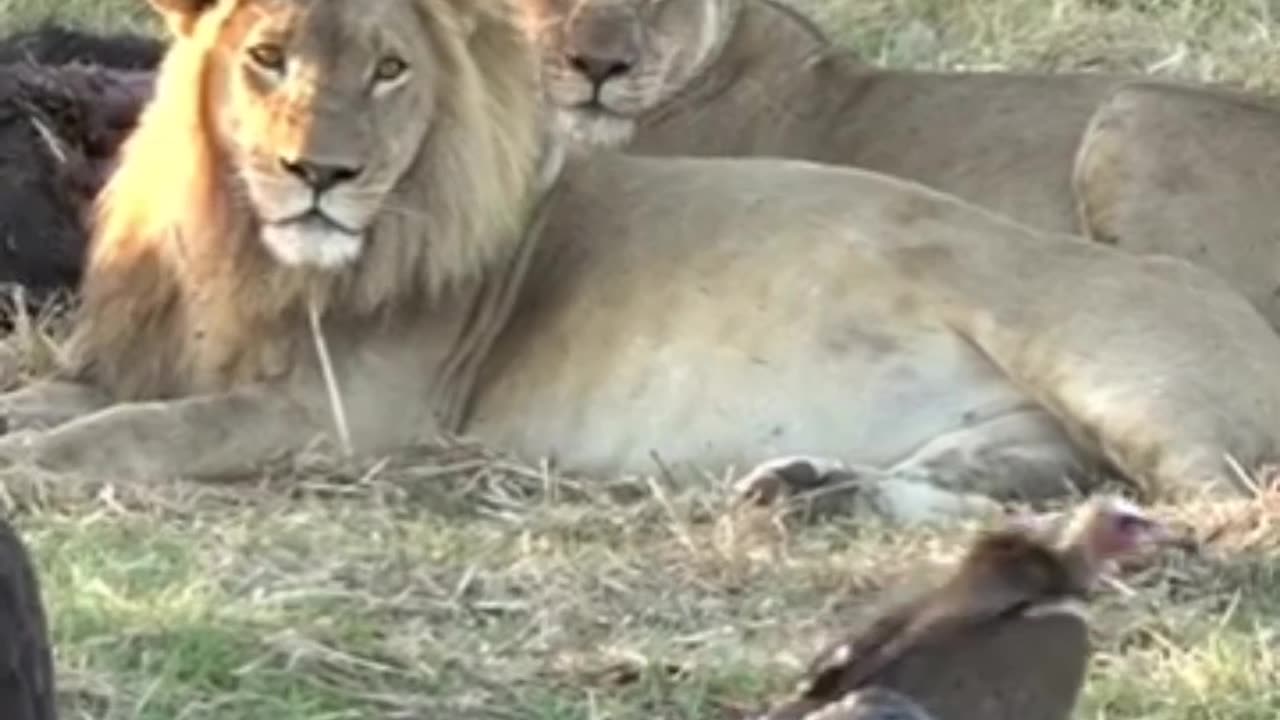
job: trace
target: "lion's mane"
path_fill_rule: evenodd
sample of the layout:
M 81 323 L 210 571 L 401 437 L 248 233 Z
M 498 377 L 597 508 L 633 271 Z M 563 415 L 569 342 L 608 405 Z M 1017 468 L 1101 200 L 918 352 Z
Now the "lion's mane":
M 427 312 L 431 301 L 457 283 L 475 280 L 517 244 L 531 207 L 541 135 L 535 121 L 536 69 L 531 50 L 517 38 L 521 25 L 506 0 L 412 0 L 433 56 L 410 60 L 438 66 L 437 114 L 412 166 L 400 180 L 371 229 L 361 259 L 347 270 L 323 275 L 278 265 L 257 239 L 258 227 L 237 175 L 220 146 L 211 88 L 227 71 L 223 21 L 233 3 L 209 3 L 190 35 L 176 37 L 160 68 L 155 94 L 122 150 L 120 165 L 98 198 L 77 326 L 70 343 L 70 375 L 108 390 L 118 400 L 161 398 L 224 389 L 235 383 L 265 379 L 288 370 L 304 324 L 307 302 L 317 302 L 329 320 L 354 326 L 371 319 Z

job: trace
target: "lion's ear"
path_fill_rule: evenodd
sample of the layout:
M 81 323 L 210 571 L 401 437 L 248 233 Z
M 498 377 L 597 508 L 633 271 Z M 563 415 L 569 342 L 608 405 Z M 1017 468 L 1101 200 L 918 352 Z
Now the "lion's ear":
M 182 37 L 189 34 L 202 14 L 217 4 L 217 0 L 148 0 L 152 7 L 165 18 L 171 32 Z

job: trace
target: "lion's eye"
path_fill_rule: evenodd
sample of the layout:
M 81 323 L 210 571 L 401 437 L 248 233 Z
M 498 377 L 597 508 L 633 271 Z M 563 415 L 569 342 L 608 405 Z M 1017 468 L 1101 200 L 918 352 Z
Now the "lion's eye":
M 374 79 L 379 82 L 387 82 L 392 81 L 400 77 L 408 68 L 407 62 L 397 57 L 392 56 L 388 56 L 379 60 L 374 70 Z
M 271 43 L 262 43 L 248 48 L 248 54 L 251 60 L 261 68 L 273 72 L 283 72 L 285 64 L 285 54 L 281 46 Z

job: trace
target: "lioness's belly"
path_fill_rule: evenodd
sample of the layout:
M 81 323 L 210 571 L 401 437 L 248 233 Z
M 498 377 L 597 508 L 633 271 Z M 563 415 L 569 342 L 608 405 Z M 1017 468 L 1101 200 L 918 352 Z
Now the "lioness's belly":
M 482 376 L 466 431 L 501 447 L 532 458 L 550 456 L 567 468 L 595 472 L 653 472 L 655 454 L 666 462 L 693 462 L 709 468 L 744 467 L 781 454 L 819 454 L 877 466 L 892 466 L 937 437 L 1031 405 L 975 348 L 945 325 L 917 290 L 846 240 L 852 235 L 835 223 L 804 221 L 814 207 L 797 208 L 794 214 L 771 212 L 749 184 L 736 194 L 710 193 L 692 203 L 686 178 L 672 176 L 641 185 L 588 177 L 584 186 L 617 187 L 619 200 L 570 190 L 551 216 L 546 254 L 537 262 L 524 298 Z M 863 214 L 853 194 L 848 204 L 849 225 L 876 232 L 875 207 Z M 1027 411 L 1026 423 L 1043 425 L 1044 415 Z M 795 181 L 805 179 L 802 166 L 792 165 Z
M 669 306 L 669 315 L 628 332 L 622 322 L 613 327 L 589 307 L 597 303 L 583 296 L 581 308 L 568 311 L 551 322 L 529 321 L 501 348 L 508 367 L 483 388 L 468 431 L 528 458 L 553 457 L 565 468 L 593 472 L 654 472 L 654 453 L 666 462 L 692 462 L 715 470 L 732 464 L 740 469 L 782 454 L 814 454 L 888 468 L 933 439 L 963 428 L 977 426 L 1027 404 L 1023 396 L 968 347 L 944 330 L 915 327 L 913 338 L 866 321 L 838 327 L 790 320 L 777 313 L 744 314 L 717 332 L 689 319 L 728 307 L 730 299 L 707 297 L 703 308 L 676 301 Z M 573 328 L 593 328 L 575 338 Z

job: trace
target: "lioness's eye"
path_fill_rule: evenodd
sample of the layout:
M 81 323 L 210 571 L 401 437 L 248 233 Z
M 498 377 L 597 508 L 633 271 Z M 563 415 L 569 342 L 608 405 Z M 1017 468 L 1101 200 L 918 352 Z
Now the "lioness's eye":
M 398 57 L 388 56 L 381 59 L 375 67 L 374 74 L 375 81 L 386 82 L 394 80 L 400 77 L 408 68 L 407 63 Z
M 273 72 L 282 72 L 285 64 L 285 55 L 283 49 L 278 45 L 271 43 L 262 43 L 248 48 L 248 54 L 252 61 L 260 67 Z

